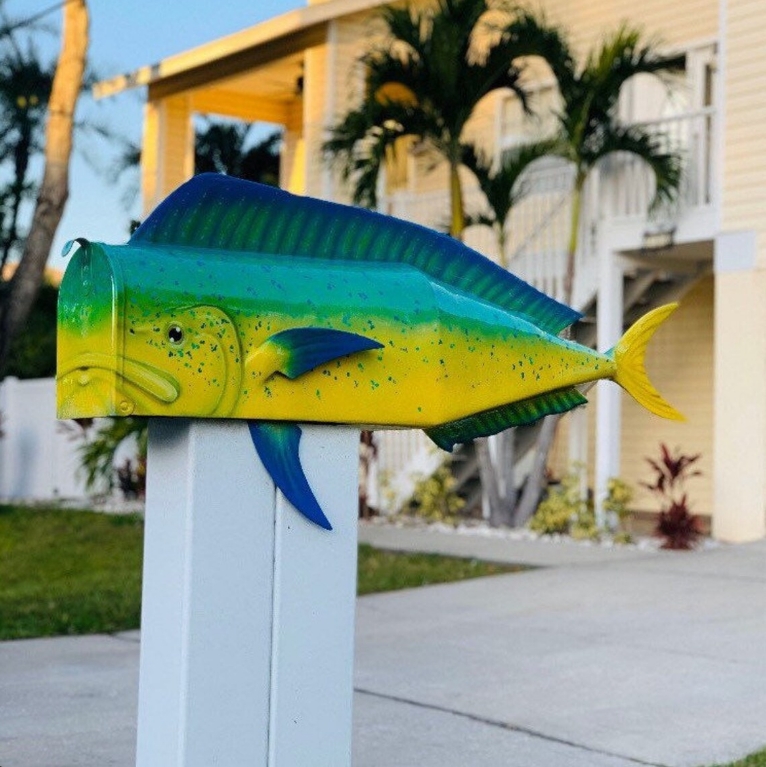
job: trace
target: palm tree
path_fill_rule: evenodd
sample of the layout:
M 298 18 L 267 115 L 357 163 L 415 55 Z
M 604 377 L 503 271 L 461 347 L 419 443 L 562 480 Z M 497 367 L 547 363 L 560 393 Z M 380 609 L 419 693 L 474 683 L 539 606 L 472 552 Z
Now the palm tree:
M 553 138 L 556 144 L 552 153 L 573 164 L 574 170 L 569 241 L 567 251 L 563 301 L 571 305 L 575 275 L 575 261 L 581 218 L 583 189 L 590 174 L 603 159 L 617 152 L 629 153 L 644 162 L 654 175 L 655 183 L 654 205 L 674 197 L 680 183 L 681 159 L 678 153 L 667 150 L 663 137 L 640 126 L 623 125 L 618 119 L 617 106 L 622 88 L 629 79 L 640 74 L 660 76 L 684 70 L 684 55 L 663 55 L 657 52 L 655 43 L 643 40 L 640 30 L 623 25 L 589 53 L 582 67 L 578 67 L 564 32 L 525 11 L 516 20 L 513 28 L 517 46 L 527 45 L 527 54 L 541 56 L 547 62 L 557 82 L 561 103 L 557 114 L 557 129 Z M 560 415 L 547 418 L 539 439 L 533 468 L 516 512 L 516 524 L 523 524 L 533 512 L 541 491 L 545 466 Z
M 29 177 L 32 158 L 42 151 L 44 142 L 44 125 L 53 79 L 53 67 L 43 64 L 32 47 L 25 51 L 14 45 L 7 45 L 0 59 L 0 165 L 8 166 L 9 181 L 0 190 L 0 277 L 12 251 L 23 244 L 23 237 L 19 227 L 19 216 L 22 203 L 34 195 L 36 189 Z
M 482 213 L 466 216 L 465 226 L 484 225 L 494 230 L 497 239 L 498 261 L 505 269 L 509 266 L 507 248 L 507 223 L 512 210 L 529 192 L 529 188 L 524 177 L 531 164 L 543 158 L 551 155 L 558 145 L 555 140 L 543 140 L 537 142 L 522 144 L 503 153 L 498 166 L 494 168 L 491 159 L 471 145 L 463 145 L 462 162 L 476 178 L 488 208 Z
M 69 193 L 69 162 L 71 154 L 75 110 L 85 77 L 85 65 L 89 40 L 89 18 L 86 0 L 71 0 L 63 5 L 62 45 L 49 91 L 45 130 L 43 174 L 32 215 L 32 219 L 17 269 L 0 296 L 0 374 L 4 369 L 12 340 L 24 325 L 41 285 L 45 266 Z M 32 106 L 32 94 L 21 95 L 22 100 L 28 97 L 28 106 Z M 39 83 L 35 77 L 32 84 Z
M 643 41 L 641 31 L 624 24 L 589 53 L 582 67 L 578 67 L 565 34 L 532 14 L 524 11 L 516 20 L 513 27 L 514 43 L 520 48 L 525 45 L 528 55 L 542 57 L 550 67 L 557 83 L 561 104 L 556 114 L 557 128 L 551 153 L 559 156 L 573 165 L 575 173 L 572 196 L 571 221 L 564 286 L 563 303 L 571 303 L 575 270 L 575 259 L 581 215 L 584 185 L 594 168 L 609 155 L 619 152 L 637 156 L 652 171 L 655 181 L 654 205 L 673 198 L 680 184 L 681 160 L 680 154 L 668 150 L 662 136 L 651 132 L 642 126 L 622 124 L 618 119 L 617 106 L 621 91 L 627 81 L 639 74 L 661 76 L 684 70 L 685 58 L 683 54 L 663 55 L 657 52 L 655 41 Z
M 526 96 L 520 84 L 520 71 L 513 61 L 518 57 L 513 38 L 496 27 L 490 27 L 486 17 L 490 10 L 505 11 L 508 24 L 512 18 L 500 0 L 440 0 L 436 5 L 424 10 L 408 7 L 386 7 L 380 12 L 388 33 L 388 40 L 362 58 L 366 81 L 366 97 L 331 128 L 330 138 L 323 144 L 326 156 L 339 162 L 342 178 L 353 181 L 353 202 L 375 208 L 377 180 L 382 166 L 404 137 L 412 137 L 436 152 L 448 164 L 451 213 L 450 234 L 459 238 L 465 225 L 462 186 L 459 171 L 462 160 L 464 130 L 478 103 L 489 93 L 498 89 L 511 89 L 526 105 Z M 474 40 L 483 34 L 486 43 L 482 48 Z

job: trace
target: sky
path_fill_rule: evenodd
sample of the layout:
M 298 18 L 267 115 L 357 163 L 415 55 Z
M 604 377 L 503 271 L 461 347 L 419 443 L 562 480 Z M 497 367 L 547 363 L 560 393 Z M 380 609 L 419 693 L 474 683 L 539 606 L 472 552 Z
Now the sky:
M 184 0 L 178 3 L 167 0 L 88 0 L 90 15 L 90 62 L 101 80 L 110 78 L 237 31 L 306 4 L 303 0 Z M 139 216 L 139 201 L 135 196 L 130 206 L 130 186 L 137 186 L 137 173 L 132 180 L 128 174 L 117 183 L 109 179 L 107 173 L 116 155 L 116 148 L 94 138 L 81 136 L 77 138 L 70 173 L 70 197 L 55 242 L 50 265 L 61 270 L 67 263 L 58 256 L 65 241 L 79 237 L 111 243 L 121 243 L 127 241 L 129 220 Z M 145 89 L 140 88 L 97 102 L 85 97 L 78 108 L 78 118 L 97 122 L 137 143 L 140 139 Z M 58 9 L 44 18 L 55 34 L 35 34 L 36 43 L 42 56 L 55 60 L 60 40 L 55 33 L 60 28 L 62 11 Z M 4 0 L 3 9 L 11 19 L 24 19 L 55 5 L 54 0 Z

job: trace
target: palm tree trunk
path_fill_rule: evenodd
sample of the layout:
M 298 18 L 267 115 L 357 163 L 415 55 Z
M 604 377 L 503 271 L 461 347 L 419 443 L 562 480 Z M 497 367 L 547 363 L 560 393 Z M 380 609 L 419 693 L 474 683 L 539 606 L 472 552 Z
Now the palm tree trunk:
M 462 239 L 463 231 L 465 227 L 465 218 L 462 185 L 459 174 L 459 166 L 457 162 L 450 162 L 450 198 L 451 208 L 450 235 L 457 239 Z
M 82 85 L 88 46 L 88 10 L 85 0 L 72 0 L 64 5 L 64 21 L 62 33 L 62 46 L 51 90 L 46 131 L 44 176 L 34 211 L 30 230 L 19 265 L 10 283 L 8 293 L 0 314 L 0 373 L 5 366 L 11 342 L 23 326 L 38 292 L 54 238 L 69 194 L 68 177 L 72 143 L 73 119 L 76 104 Z
M 498 256 L 500 265 L 507 270 L 509 265 L 508 262 L 508 254 L 506 253 L 507 239 L 505 229 L 505 222 L 499 222 L 496 224 L 497 230 L 497 239 L 499 252 Z
M 576 263 L 575 259 L 579 240 L 579 234 L 582 206 L 582 198 L 584 185 L 586 177 L 579 171 L 576 177 L 573 191 L 570 224 L 570 229 L 565 273 L 564 278 L 563 303 L 570 305 L 572 301 L 575 275 Z

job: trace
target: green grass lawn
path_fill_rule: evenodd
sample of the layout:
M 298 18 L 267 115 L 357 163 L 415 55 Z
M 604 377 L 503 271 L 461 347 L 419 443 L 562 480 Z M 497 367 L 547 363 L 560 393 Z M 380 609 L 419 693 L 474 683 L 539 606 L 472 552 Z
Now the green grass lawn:
M 139 625 L 143 528 L 142 518 L 134 515 L 108 515 L 89 512 L 40 509 L 36 510 L 0 506 L 0 639 L 118 631 Z
M 733 763 L 713 765 L 712 767 L 766 767 L 766 748 Z
M 461 559 L 432 554 L 406 554 L 375 549 L 368 545 L 362 543 L 359 547 L 357 590 L 359 595 L 402 589 L 517 571 L 529 568 L 490 563 L 469 559 Z
M 81 511 L 24 508 L 0 505 L 0 640 L 59 635 L 110 632 L 138 628 L 140 619 L 141 573 L 143 537 L 143 519 L 136 515 L 110 515 Z M 434 555 L 392 553 L 360 545 L 358 590 L 361 595 L 513 571 L 518 568 Z

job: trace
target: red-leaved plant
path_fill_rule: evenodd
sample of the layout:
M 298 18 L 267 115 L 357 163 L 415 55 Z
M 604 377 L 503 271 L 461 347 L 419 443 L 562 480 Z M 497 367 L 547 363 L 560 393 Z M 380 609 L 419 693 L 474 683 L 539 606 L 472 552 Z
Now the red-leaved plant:
M 661 547 L 665 549 L 687 550 L 692 549 L 702 533 L 701 519 L 689 512 L 687 495 L 684 489 L 685 482 L 690 478 L 701 475 L 700 471 L 692 468 L 701 455 L 683 455 L 678 449 L 672 455 L 665 444 L 661 444 L 661 460 L 646 459 L 656 474 L 653 483 L 639 483 L 661 499 L 662 507 L 654 533 L 665 540 Z

